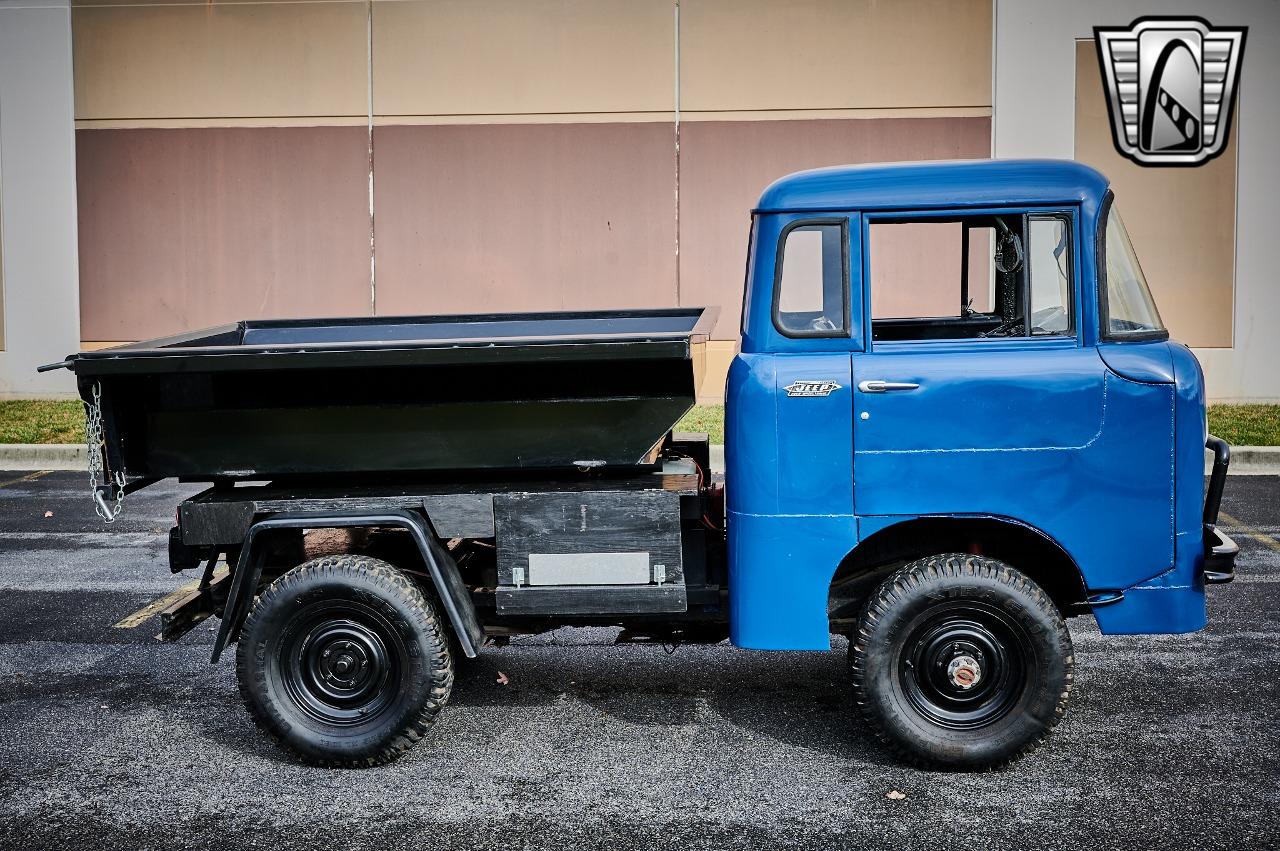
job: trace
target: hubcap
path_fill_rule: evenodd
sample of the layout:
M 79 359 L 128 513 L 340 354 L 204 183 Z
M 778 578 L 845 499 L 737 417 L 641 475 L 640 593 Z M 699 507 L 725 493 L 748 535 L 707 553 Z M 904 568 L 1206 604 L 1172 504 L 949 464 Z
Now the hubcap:
M 962 655 L 954 658 L 948 663 L 947 676 L 953 685 L 966 690 L 975 687 L 983 676 L 979 662 L 971 656 Z
M 282 673 L 286 689 L 297 704 L 311 717 L 326 724 L 343 726 L 366 722 L 388 707 L 396 696 L 399 677 L 406 655 L 401 638 L 376 614 L 349 603 L 341 607 L 319 604 L 299 611 L 286 626 L 280 647 Z
M 1026 632 L 1003 612 L 982 602 L 945 603 L 927 612 L 909 632 L 900 657 L 899 678 L 907 699 L 920 714 L 935 724 L 952 729 L 972 729 L 986 726 L 1006 715 L 1024 692 L 1033 668 L 1033 652 Z

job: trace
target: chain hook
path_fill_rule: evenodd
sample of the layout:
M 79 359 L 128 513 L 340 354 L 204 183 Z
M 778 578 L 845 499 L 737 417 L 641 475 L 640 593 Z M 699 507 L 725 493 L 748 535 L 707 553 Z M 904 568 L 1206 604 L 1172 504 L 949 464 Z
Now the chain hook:
M 95 382 L 91 390 L 92 402 L 86 405 L 86 444 L 90 490 L 95 512 L 106 523 L 113 523 L 121 513 L 126 481 L 123 472 L 117 471 L 110 475 L 104 468 L 103 457 L 105 449 L 102 422 L 101 391 L 100 383 Z M 109 504 L 104 491 L 114 491 L 114 505 Z

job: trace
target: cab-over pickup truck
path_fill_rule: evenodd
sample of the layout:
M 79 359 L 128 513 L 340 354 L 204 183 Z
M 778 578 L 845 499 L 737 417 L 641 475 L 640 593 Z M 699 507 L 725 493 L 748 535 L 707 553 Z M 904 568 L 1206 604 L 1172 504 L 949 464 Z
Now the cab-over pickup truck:
M 1093 616 L 1104 633 L 1180 633 L 1205 626 L 1205 585 L 1233 579 L 1236 546 L 1215 527 L 1229 448 L 1206 432 L 1204 376 L 1189 349 L 1169 341 L 1103 174 L 1073 162 L 989 161 L 836 167 L 792 174 L 767 187 L 752 215 L 740 348 L 726 382 L 726 483 L 715 484 L 706 437 L 670 431 L 691 404 L 715 310 L 696 308 L 567 313 L 254 321 L 68 357 L 87 408 L 97 511 L 110 521 L 129 492 L 166 476 L 212 484 L 179 507 L 169 543 L 172 570 L 203 569 L 200 587 L 163 614 L 162 636 L 173 639 L 212 614 L 221 619 L 213 660 L 233 642 L 242 694 L 255 721 L 301 759 L 326 766 L 385 763 L 420 739 L 448 700 L 458 662 L 514 635 L 574 625 L 617 625 L 621 642 L 721 642 L 762 650 L 825 650 L 846 635 L 855 709 L 887 747 L 914 764 L 979 770 L 1003 764 L 1038 746 L 1065 711 L 1074 671 L 1067 617 Z M 1206 445 L 1216 458 L 1208 485 L 1203 476 Z

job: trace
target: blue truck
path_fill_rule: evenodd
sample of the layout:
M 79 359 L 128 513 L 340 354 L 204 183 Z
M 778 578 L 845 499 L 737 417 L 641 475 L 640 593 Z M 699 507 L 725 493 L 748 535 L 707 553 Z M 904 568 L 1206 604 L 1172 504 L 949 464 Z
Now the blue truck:
M 1064 714 L 1075 660 L 1066 619 L 1090 614 L 1104 633 L 1183 633 L 1206 625 L 1205 585 L 1232 580 L 1237 546 L 1215 526 L 1230 454 L 1207 430 L 1204 376 L 1189 349 L 1169 341 L 1103 174 L 1071 161 L 978 161 L 835 167 L 795 173 L 769 185 L 752 213 L 739 351 L 727 375 L 724 485 L 715 480 L 706 436 L 671 431 L 692 402 L 716 311 L 697 308 L 559 313 L 252 321 L 68 357 L 86 406 L 96 511 L 112 521 L 130 492 L 169 476 L 211 485 L 179 506 L 170 539 L 171 570 L 202 570 L 200 586 L 162 613 L 162 638 L 175 639 L 211 615 L 221 619 L 212 658 L 234 643 L 241 692 L 254 719 L 288 750 L 314 765 L 355 766 L 389 762 L 423 736 L 449 697 L 457 664 L 512 636 L 577 625 L 617 626 L 619 642 L 722 642 L 770 652 L 829 650 L 833 635 L 847 636 L 851 707 L 894 754 L 916 765 L 980 770 L 1002 765 L 1037 747 Z M 1205 447 L 1215 453 L 1212 476 L 1204 480 Z

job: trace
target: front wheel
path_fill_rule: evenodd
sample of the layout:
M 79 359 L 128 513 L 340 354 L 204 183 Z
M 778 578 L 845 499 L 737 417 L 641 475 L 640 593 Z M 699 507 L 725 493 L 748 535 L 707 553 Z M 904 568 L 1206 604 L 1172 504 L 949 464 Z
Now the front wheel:
M 879 586 L 869 600 L 850 643 L 849 660 L 857 704 L 881 740 L 910 763 L 931 767 L 980 770 L 1001 766 L 1038 747 L 1064 713 L 1073 678 L 1073 653 L 1069 633 L 1055 606 L 1035 583 L 1005 563 L 973 555 L 945 554 L 907 564 Z
M 368 766 L 392 761 L 422 737 L 450 695 L 454 669 L 445 630 L 431 602 L 407 576 L 386 562 L 362 556 L 339 555 L 315 559 L 287 572 L 269 586 L 255 602 L 244 625 L 237 649 L 237 672 L 242 696 L 254 719 L 281 744 L 309 764 L 339 767 Z

